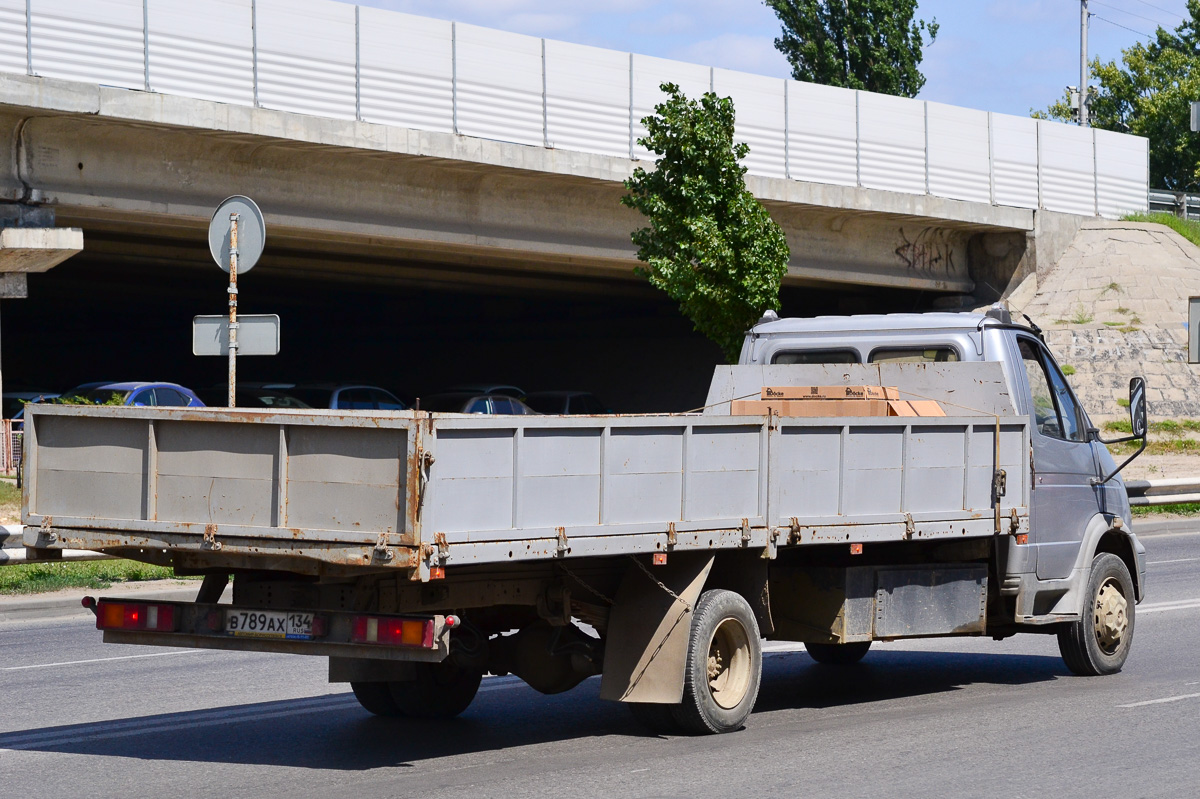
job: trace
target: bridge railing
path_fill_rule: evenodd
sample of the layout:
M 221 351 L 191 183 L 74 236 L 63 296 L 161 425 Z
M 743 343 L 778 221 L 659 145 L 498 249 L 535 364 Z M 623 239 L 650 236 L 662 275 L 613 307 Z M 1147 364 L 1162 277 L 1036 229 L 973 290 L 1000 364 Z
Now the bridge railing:
M 735 99 L 738 137 L 752 146 L 746 162 L 751 174 L 1035 209 L 1111 217 L 1147 208 L 1148 168 L 1146 139 L 1116 133 L 917 100 L 804 83 L 614 51 L 324 0 L 0 0 L 0 70 L 178 95 L 227 103 L 470 136 L 533 146 L 640 159 L 650 156 L 635 141 L 644 133 L 640 121 L 662 97 L 658 84 L 673 81 L 691 96 L 710 90 Z

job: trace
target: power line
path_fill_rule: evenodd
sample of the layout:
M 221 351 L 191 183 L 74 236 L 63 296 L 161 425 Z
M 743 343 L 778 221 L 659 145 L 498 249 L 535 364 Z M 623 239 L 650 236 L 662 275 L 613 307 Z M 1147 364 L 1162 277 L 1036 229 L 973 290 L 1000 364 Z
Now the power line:
M 1145 0 L 1136 0 L 1141 3 L 1141 4 L 1157 10 L 1167 14 L 1174 19 L 1179 19 L 1179 15 L 1175 12 L 1173 12 L 1148 2 Z
M 1151 41 L 1154 37 L 1149 34 L 1134 29 L 1122 24 L 1118 23 L 1096 14 L 1091 14 L 1095 19 L 1106 22 L 1117 27 L 1134 33 Z
M 1102 6 L 1136 18 L 1151 22 L 1157 25 L 1160 24 L 1158 20 L 1142 15 L 1127 11 L 1118 7 L 1110 5 L 1099 0 L 1091 0 L 1089 1 L 1095 5 Z

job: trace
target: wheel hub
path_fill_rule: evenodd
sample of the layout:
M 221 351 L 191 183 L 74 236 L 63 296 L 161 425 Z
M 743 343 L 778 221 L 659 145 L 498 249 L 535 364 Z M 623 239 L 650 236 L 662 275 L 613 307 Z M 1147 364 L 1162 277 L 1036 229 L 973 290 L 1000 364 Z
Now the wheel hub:
M 1128 602 L 1116 582 L 1110 579 L 1103 584 L 1097 593 L 1094 612 L 1094 626 L 1098 642 L 1105 651 L 1111 654 L 1119 648 L 1129 624 L 1128 613 Z
M 706 669 L 710 692 L 715 702 L 722 708 L 731 709 L 737 706 L 745 696 L 751 681 L 750 642 L 746 631 L 736 619 L 727 618 L 718 625 L 710 642 Z

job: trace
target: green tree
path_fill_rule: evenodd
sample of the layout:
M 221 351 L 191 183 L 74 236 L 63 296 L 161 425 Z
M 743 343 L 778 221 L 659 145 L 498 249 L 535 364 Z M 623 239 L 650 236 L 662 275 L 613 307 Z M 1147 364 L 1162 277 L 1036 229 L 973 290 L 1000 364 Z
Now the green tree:
M 732 100 L 706 92 L 698 101 L 687 98 L 675 84 L 665 83 L 660 87 L 669 97 L 642 121 L 648 133 L 638 142 L 658 156 L 653 172 L 639 166 L 624 184 L 629 193 L 621 199 L 622 204 L 640 211 L 650 223 L 631 235 L 643 265 L 635 270 L 673 299 L 696 329 L 718 344 L 731 363 L 737 360 L 744 334 L 766 310 L 777 308 L 779 290 L 790 253 L 783 232 L 744 184 L 745 168 L 739 162 L 750 152 L 747 144 L 733 142 L 735 114 Z
M 1148 43 L 1137 43 L 1122 51 L 1121 62 L 1111 61 L 1105 64 L 1096 59 L 1091 64 L 1091 74 L 1099 87 L 1093 87 L 1088 122 L 1094 127 L 1147 137 L 1149 142 L 1151 186 L 1179 191 L 1196 189 L 1200 184 L 1200 134 L 1190 132 L 1190 101 L 1200 100 L 1200 0 L 1187 0 L 1188 17 L 1173 32 L 1158 27 L 1154 40 Z M 1073 121 L 1075 111 L 1065 96 L 1043 111 L 1033 113 L 1034 117 Z
M 775 39 L 775 46 L 791 63 L 793 77 L 797 80 L 914 98 L 925 83 L 925 78 L 918 68 L 923 56 L 924 34 L 928 33 L 928 45 L 935 41 L 939 28 L 937 22 L 913 21 L 917 0 L 764 0 L 765 4 L 774 10 L 783 27 L 782 37 Z

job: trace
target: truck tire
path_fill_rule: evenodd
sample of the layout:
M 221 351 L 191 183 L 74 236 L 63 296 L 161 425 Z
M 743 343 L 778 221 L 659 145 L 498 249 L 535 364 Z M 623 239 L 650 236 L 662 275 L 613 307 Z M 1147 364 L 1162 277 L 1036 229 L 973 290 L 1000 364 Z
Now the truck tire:
M 482 671 L 459 665 L 453 657 L 438 663 L 415 663 L 415 679 L 388 683 L 392 701 L 402 716 L 419 719 L 447 719 L 455 717 L 465 711 L 475 697 L 482 679 Z
M 363 708 L 374 715 L 385 717 L 395 717 L 401 715 L 400 709 L 393 700 L 389 682 L 352 682 L 350 684 L 355 697 Z
M 1102 552 L 1093 559 L 1086 589 L 1084 609 L 1079 620 L 1065 625 L 1058 631 L 1058 641 L 1061 654 L 1069 670 L 1080 676 L 1097 676 L 1120 671 L 1129 653 L 1134 632 L 1135 614 L 1135 595 L 1132 580 L 1126 565 L 1117 555 Z
M 674 720 L 682 731 L 693 734 L 725 733 L 741 728 L 753 709 L 761 684 L 762 656 L 759 629 L 752 609 L 743 597 L 731 591 L 717 589 L 704 591 L 693 610 L 685 672 L 683 702 L 671 707 Z
M 806 650 L 812 659 L 818 663 L 830 665 L 849 665 L 859 662 L 867 653 L 871 645 L 870 641 L 839 644 L 811 643 L 807 641 L 804 645 Z

